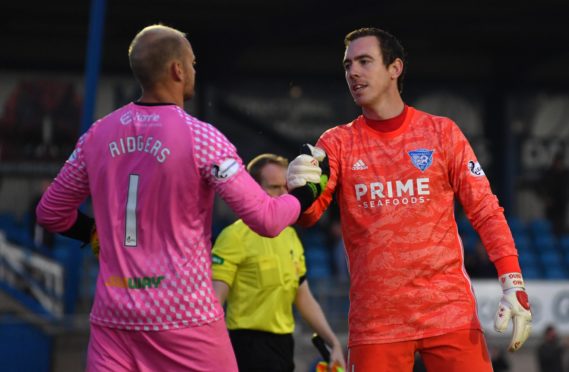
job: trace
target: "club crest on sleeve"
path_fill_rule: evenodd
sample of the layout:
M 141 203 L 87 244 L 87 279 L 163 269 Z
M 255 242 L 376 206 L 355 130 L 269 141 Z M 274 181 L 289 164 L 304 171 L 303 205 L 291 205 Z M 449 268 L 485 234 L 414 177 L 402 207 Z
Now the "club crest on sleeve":
M 409 151 L 408 153 L 414 166 L 423 172 L 424 171 L 431 166 L 432 163 L 434 150 L 420 149 Z
M 467 166 L 470 172 L 473 176 L 480 177 L 485 175 L 485 174 L 480 164 L 479 163 L 472 160 L 469 160 Z
M 225 180 L 236 174 L 239 168 L 238 162 L 234 159 L 228 158 L 219 163 L 212 166 L 212 174 L 216 179 L 221 180 Z
M 74 162 L 76 159 L 77 161 L 78 153 L 81 150 L 77 148 L 71 153 L 67 161 L 70 162 Z

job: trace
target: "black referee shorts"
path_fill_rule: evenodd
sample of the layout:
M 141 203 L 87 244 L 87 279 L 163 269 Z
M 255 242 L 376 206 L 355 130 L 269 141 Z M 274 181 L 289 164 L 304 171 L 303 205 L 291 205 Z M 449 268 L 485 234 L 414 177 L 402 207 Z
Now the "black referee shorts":
M 292 334 L 276 334 L 267 332 L 252 330 L 230 330 L 229 333 L 237 361 L 240 372 L 289 372 L 294 370 L 294 342 Z

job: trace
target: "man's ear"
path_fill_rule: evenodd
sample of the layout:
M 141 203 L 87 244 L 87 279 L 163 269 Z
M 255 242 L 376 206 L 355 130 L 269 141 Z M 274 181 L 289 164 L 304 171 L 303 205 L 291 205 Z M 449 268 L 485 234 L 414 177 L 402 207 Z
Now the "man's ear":
M 403 62 L 400 58 L 396 58 L 391 64 L 389 67 L 389 71 L 392 79 L 396 79 L 402 74 L 404 66 L 403 67 Z
M 182 63 L 179 61 L 174 60 L 173 62 L 172 60 L 170 67 L 171 72 L 170 70 L 172 76 L 175 81 L 182 81 L 184 77 L 184 69 Z

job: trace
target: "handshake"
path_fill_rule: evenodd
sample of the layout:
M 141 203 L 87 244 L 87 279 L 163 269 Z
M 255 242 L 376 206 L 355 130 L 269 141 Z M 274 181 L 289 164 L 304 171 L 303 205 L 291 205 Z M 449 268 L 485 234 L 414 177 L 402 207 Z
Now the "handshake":
M 287 172 L 287 186 L 290 194 L 298 199 L 301 205 L 301 213 L 308 209 L 324 190 L 328 180 L 329 174 L 329 170 L 325 150 L 308 144 L 304 144 L 301 151 L 301 155 L 298 156 L 289 164 Z

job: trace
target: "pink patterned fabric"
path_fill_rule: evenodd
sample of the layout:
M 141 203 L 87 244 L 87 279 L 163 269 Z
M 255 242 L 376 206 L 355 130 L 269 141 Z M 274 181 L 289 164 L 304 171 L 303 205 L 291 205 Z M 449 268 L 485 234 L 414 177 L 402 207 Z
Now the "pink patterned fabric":
M 290 195 L 274 198 L 269 197 L 245 170 L 235 148 L 216 128 L 191 116 L 175 105 L 145 105 L 130 103 L 93 124 L 89 131 L 80 138 L 75 150 L 43 197 L 37 209 L 38 221 L 49 230 L 60 232 L 66 230 L 74 223 L 78 206 L 91 194 L 100 246 L 100 268 L 91 319 L 91 323 L 125 330 L 158 331 L 207 324 L 222 318 L 223 310 L 216 300 L 211 285 L 211 226 L 214 192 L 218 193 L 241 218 L 260 234 L 273 237 L 297 219 L 300 207 L 298 201 Z
M 156 332 L 130 332 L 93 325 L 91 329 L 87 362 L 87 372 L 128 372 L 132 371 L 145 372 L 166 371 L 237 372 L 238 368 L 228 333 L 223 319 L 199 328 L 187 328 L 175 330 Z

